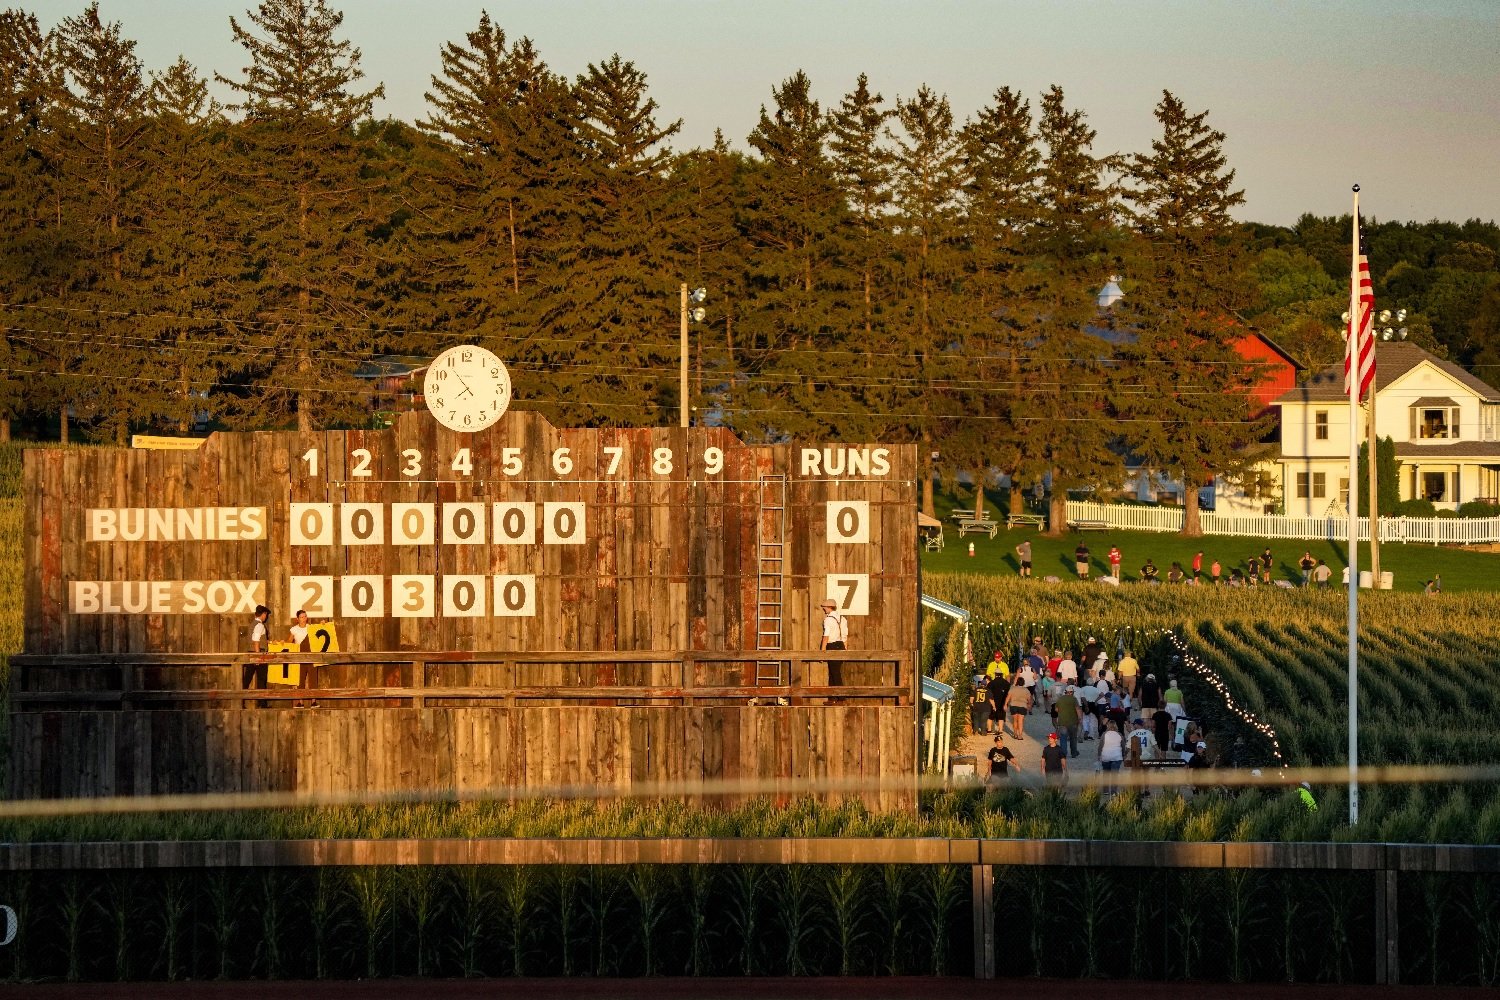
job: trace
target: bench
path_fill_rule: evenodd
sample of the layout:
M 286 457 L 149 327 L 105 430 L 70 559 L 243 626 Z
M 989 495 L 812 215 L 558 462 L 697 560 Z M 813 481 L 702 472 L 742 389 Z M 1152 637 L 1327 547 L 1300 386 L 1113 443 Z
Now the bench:
M 1110 526 L 1107 521 L 1094 519 L 1081 519 L 1077 520 L 1069 520 L 1068 525 L 1070 530 L 1079 532 L 1090 531 L 1108 531 Z
M 1020 513 L 1020 514 L 1007 514 L 1007 529 L 1020 525 L 1028 525 L 1040 529 L 1045 527 L 1045 515 Z
M 999 525 L 997 521 L 987 516 L 979 517 L 970 512 L 961 514 L 957 512 L 953 515 L 958 525 L 959 533 L 961 537 L 971 531 L 979 533 L 986 533 L 992 539 L 996 537 Z

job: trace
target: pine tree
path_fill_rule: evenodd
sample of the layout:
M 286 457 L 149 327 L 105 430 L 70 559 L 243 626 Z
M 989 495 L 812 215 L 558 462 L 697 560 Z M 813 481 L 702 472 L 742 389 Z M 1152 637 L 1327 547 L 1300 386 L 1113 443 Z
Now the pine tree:
M 147 364 L 151 380 L 138 390 L 150 401 L 148 418 L 186 434 L 203 414 L 212 416 L 225 399 L 220 385 L 240 362 L 236 318 L 245 311 L 238 299 L 237 255 L 223 252 L 221 240 L 230 193 L 225 166 L 226 123 L 220 106 L 209 97 L 207 81 L 183 58 L 163 72 L 153 73 L 147 99 L 149 122 L 141 143 L 143 160 L 154 181 L 138 200 L 140 226 L 137 299 L 140 303 L 135 336 L 149 352 Z
M 746 251 L 745 239 L 737 224 L 736 211 L 747 165 L 745 156 L 730 149 L 722 132 L 716 131 L 714 142 L 709 148 L 692 150 L 677 157 L 672 165 L 670 182 L 677 211 L 675 229 L 683 258 L 683 274 L 694 287 L 704 287 L 709 293 L 705 320 L 691 328 L 694 380 L 693 396 L 700 413 L 722 411 L 729 397 L 736 364 L 737 311 L 747 300 L 743 261 Z
M 58 29 L 58 50 L 67 85 L 59 93 L 52 144 L 61 195 L 77 251 L 58 304 L 67 308 L 72 336 L 55 340 L 46 352 L 59 371 L 66 371 L 63 421 L 69 405 L 118 444 L 123 444 L 131 426 L 145 415 L 143 386 L 149 386 L 148 353 L 135 335 L 136 279 L 137 194 L 149 178 L 139 148 L 146 121 L 146 80 L 133 41 L 123 37 L 119 23 L 105 23 L 93 3 L 80 14 L 63 20 Z
M 830 127 L 805 73 L 799 71 L 773 90 L 774 112 L 764 107 L 747 141 L 759 156 L 746 172 L 740 221 L 748 244 L 745 279 L 749 294 L 740 311 L 739 361 L 728 409 L 731 426 L 751 438 L 862 436 L 861 409 L 850 404 L 850 384 L 838 375 L 850 365 L 843 351 L 847 349 L 844 280 L 837 245 L 847 212 L 825 147 Z
M 484 14 L 462 43 L 450 42 L 442 47 L 442 74 L 433 76 L 426 97 L 431 111 L 420 126 L 444 145 L 424 180 L 430 205 L 414 225 L 427 237 L 418 266 L 443 306 L 434 328 L 465 340 L 477 339 L 525 370 L 517 377 L 517 405 L 548 409 L 560 399 L 552 375 L 570 360 L 572 345 L 539 336 L 546 291 L 562 281 L 551 260 L 563 228 L 570 184 L 575 192 L 581 153 L 572 133 L 577 118 L 570 87 L 544 63 L 529 38 L 509 44 L 505 31 Z
M 895 358 L 884 401 L 890 414 L 883 437 L 919 442 L 925 455 L 952 429 L 961 426 L 970 415 L 960 411 L 951 389 L 953 379 L 964 376 L 970 369 L 956 349 L 973 319 L 961 296 L 963 251 L 960 200 L 967 177 L 949 100 L 923 85 L 912 98 L 896 101 L 894 120 L 900 128 L 887 130 L 893 149 L 895 295 L 887 327 L 890 333 L 883 350 Z M 934 512 L 932 476 L 924 477 L 922 508 L 931 516 Z
M 61 86 L 55 49 L 33 15 L 16 9 L 0 10 L 0 306 L 6 307 L 5 337 L 0 338 L 0 440 L 9 441 L 12 421 L 25 407 L 45 404 L 45 395 L 37 388 L 48 380 L 37 371 L 47 366 L 37 356 L 35 340 L 49 341 L 51 337 L 31 331 L 44 329 L 45 313 L 19 308 L 34 301 L 45 282 L 44 270 L 50 260 L 47 203 L 52 171 L 45 155 L 46 123 Z
M 679 281 L 685 277 L 685 249 L 675 234 L 683 209 L 668 187 L 666 169 L 672 153 L 666 142 L 680 130 L 681 121 L 659 125 L 644 73 L 616 55 L 579 75 L 573 88 L 574 134 L 578 151 L 576 174 L 563 180 L 562 224 L 551 243 L 548 263 L 556 277 L 545 292 L 540 333 L 570 346 L 568 362 L 545 373 L 556 401 L 548 410 L 566 423 L 618 423 L 663 424 L 675 422 L 679 401 L 677 326 Z
M 883 96 L 870 91 L 866 74 L 861 73 L 854 90 L 844 96 L 838 108 L 829 113 L 829 153 L 853 223 L 844 255 L 850 266 L 858 272 L 859 322 L 866 345 L 875 341 L 879 297 L 889 292 L 888 265 L 890 252 L 888 216 L 892 199 L 893 157 L 885 141 L 885 128 L 894 112 L 883 107 Z M 866 355 L 865 372 L 873 370 Z
M 1130 419 L 1129 446 L 1148 468 L 1169 472 L 1184 483 L 1184 535 L 1200 535 L 1198 492 L 1216 473 L 1234 480 L 1247 474 L 1262 454 L 1257 444 L 1268 430 L 1268 418 L 1250 420 L 1251 389 L 1258 367 L 1240 357 L 1232 345 L 1245 332 L 1234 316 L 1250 296 L 1247 256 L 1240 232 L 1228 213 L 1243 201 L 1223 152 L 1224 134 L 1207 126 L 1207 111 L 1192 116 L 1175 96 L 1166 91 L 1154 111 L 1162 130 L 1150 153 L 1131 156 L 1129 170 L 1139 264 L 1134 290 L 1123 302 L 1122 314 L 1136 336 L 1121 350 L 1135 388 L 1117 399 L 1121 413 Z
M 1036 146 L 1029 102 L 1011 88 L 999 88 L 988 105 L 964 126 L 960 135 L 967 176 L 964 201 L 967 256 L 964 295 L 974 316 L 962 348 L 971 362 L 968 385 L 958 391 L 961 411 L 978 416 L 944 442 L 944 454 L 979 478 L 992 466 L 1008 472 L 1011 483 L 1009 502 L 1011 513 L 1021 513 L 1024 484 L 1040 481 L 1045 472 L 1028 453 L 1029 428 L 1017 420 L 1016 399 L 1024 390 L 1022 375 L 1040 311 L 1034 286 L 1037 279 L 1029 246 L 1038 224 L 1038 187 L 1042 157 Z
M 239 96 L 232 110 L 243 116 L 234 129 L 236 188 L 242 195 L 234 218 L 236 234 L 248 251 L 259 330 L 244 349 L 260 396 L 241 419 L 279 421 L 294 412 L 299 431 L 332 421 L 363 419 L 363 389 L 350 375 L 377 342 L 370 302 L 380 264 L 373 233 L 392 216 L 383 174 L 368 162 L 369 147 L 355 131 L 384 89 L 358 90 L 360 51 L 337 35 L 344 16 L 317 0 L 263 0 L 245 23 L 231 17 L 231 31 L 250 59 L 240 78 L 216 77 Z
M 1109 175 L 1112 159 L 1093 154 L 1094 133 L 1081 111 L 1067 109 L 1062 89 L 1054 85 L 1043 95 L 1037 133 L 1044 152 L 1039 183 L 1039 208 L 1031 239 L 1037 276 L 1035 336 L 1031 337 L 1021 374 L 1022 388 L 1016 403 L 1018 421 L 1025 427 L 1031 463 L 1047 470 L 1050 481 L 1049 533 L 1058 534 L 1066 522 L 1067 490 L 1085 487 L 1116 488 L 1123 479 L 1123 459 L 1112 446 L 1116 436 L 1108 408 L 1113 378 L 1108 345 L 1087 328 L 1097 317 L 1096 290 L 1114 265 L 1116 203 Z

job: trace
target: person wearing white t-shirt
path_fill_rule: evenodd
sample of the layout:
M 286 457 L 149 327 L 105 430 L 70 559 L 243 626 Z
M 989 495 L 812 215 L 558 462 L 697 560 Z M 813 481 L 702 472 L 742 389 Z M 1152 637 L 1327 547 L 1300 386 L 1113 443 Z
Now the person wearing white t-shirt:
M 847 620 L 836 612 L 836 602 L 826 599 L 820 606 L 823 612 L 821 645 L 820 650 L 846 650 L 848 631 Z
M 1065 684 L 1076 684 L 1078 679 L 1078 669 L 1077 664 L 1070 655 L 1065 655 L 1061 661 L 1058 668 L 1058 679 Z
M 846 619 L 838 614 L 836 601 L 825 599 L 820 606 L 823 613 L 820 650 L 841 651 L 847 648 L 848 625 Z M 842 662 L 828 662 L 828 684 L 837 685 L 842 683 Z
M 268 621 L 271 612 L 265 605 L 257 605 L 254 611 L 250 635 L 251 651 L 257 653 L 265 652 L 268 638 Z M 245 689 L 264 688 L 267 683 L 267 664 L 262 663 L 246 663 L 243 668 L 242 684 Z
M 1123 760 L 1123 744 L 1121 735 L 1114 720 L 1107 720 L 1101 738 L 1098 758 L 1102 770 L 1106 773 L 1106 790 L 1112 792 L 1116 790 L 1116 780 L 1113 775 L 1120 770 Z
M 305 610 L 299 609 L 289 631 L 290 641 L 296 644 L 300 651 L 311 651 L 308 638 L 311 624 L 308 614 Z M 304 689 L 316 687 L 316 664 L 304 663 L 301 667 L 301 679 L 298 687 Z M 312 700 L 311 707 L 318 707 L 317 700 Z M 301 707 L 302 702 L 297 702 L 295 707 Z

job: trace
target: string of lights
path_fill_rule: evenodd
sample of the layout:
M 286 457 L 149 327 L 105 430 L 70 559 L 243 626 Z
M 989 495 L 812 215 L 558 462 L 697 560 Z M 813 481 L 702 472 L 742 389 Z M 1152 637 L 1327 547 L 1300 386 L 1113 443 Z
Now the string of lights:
M 1009 646 L 1013 641 L 1021 655 L 1025 654 L 1029 642 L 1033 637 L 1049 639 L 1048 648 L 1078 649 L 1084 646 L 1082 636 L 1109 636 L 1104 648 L 1135 650 L 1143 642 L 1159 637 L 1170 644 L 1178 661 L 1198 678 L 1210 686 L 1223 700 L 1225 709 L 1268 741 L 1277 768 L 1284 771 L 1287 767 L 1276 730 L 1236 700 L 1227 683 L 1207 662 L 1192 653 L 1183 639 L 1170 628 L 1139 628 L 1131 626 L 1112 626 L 1091 622 L 1080 625 L 1034 622 L 1015 622 L 974 619 L 970 626 L 1000 631 L 1003 645 Z

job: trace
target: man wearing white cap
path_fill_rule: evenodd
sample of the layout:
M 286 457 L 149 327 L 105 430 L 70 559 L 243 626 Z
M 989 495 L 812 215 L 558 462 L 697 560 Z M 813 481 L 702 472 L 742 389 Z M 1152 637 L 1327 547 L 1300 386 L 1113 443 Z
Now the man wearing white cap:
M 820 606 L 823 612 L 822 634 L 820 650 L 846 650 L 848 631 L 847 620 L 836 612 L 837 603 L 830 599 L 825 599 Z

